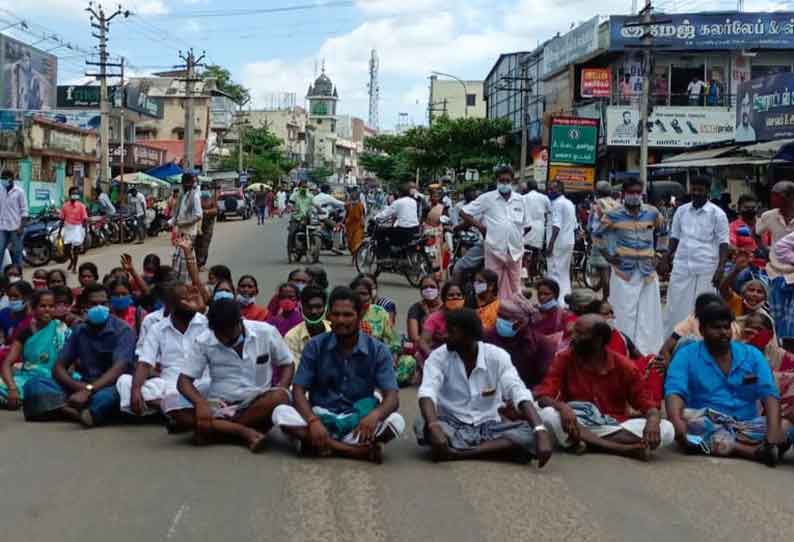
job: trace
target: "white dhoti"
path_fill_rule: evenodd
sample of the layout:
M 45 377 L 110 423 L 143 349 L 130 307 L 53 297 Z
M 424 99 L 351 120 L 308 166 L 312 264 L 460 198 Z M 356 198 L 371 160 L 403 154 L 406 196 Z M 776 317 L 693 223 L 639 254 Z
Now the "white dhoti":
M 646 422 L 645 418 L 633 418 L 615 424 L 597 425 L 587 425 L 586 429 L 597 436 L 603 438 L 621 431 L 626 431 L 641 439 L 643 439 Z M 552 407 L 547 407 L 538 412 L 544 424 L 551 429 L 559 445 L 564 448 L 570 447 L 572 443 L 563 428 L 560 416 L 557 410 Z M 675 428 L 669 420 L 660 420 L 660 434 L 661 440 L 660 447 L 670 446 L 675 440 Z
M 81 246 L 84 242 L 85 236 L 85 230 L 83 226 L 79 224 L 74 225 L 70 224 L 64 224 L 62 228 L 63 241 L 65 245 Z
M 712 283 L 714 272 L 696 274 L 674 265 L 669 281 L 664 321 L 666 338 L 672 333 L 674 327 L 694 312 L 696 298 L 703 293 L 716 291 Z
M 560 290 L 558 301 L 561 305 L 564 305 L 566 296 L 571 293 L 571 279 L 570 272 L 573 249 L 573 245 L 566 247 L 555 246 L 552 253 L 551 257 L 548 258 L 547 263 L 548 270 L 547 277 L 554 280 L 558 283 Z
M 645 355 L 658 353 L 666 337 L 664 330 L 658 278 L 654 273 L 652 281 L 635 271 L 628 282 L 613 271 L 610 276 L 610 292 L 609 301 L 612 306 L 615 316 L 616 328 L 625 335 L 630 338 L 640 352 Z
M 148 416 L 161 411 L 165 413 L 186 408 L 185 404 L 187 400 L 179 401 L 182 397 L 177 390 L 177 381 L 158 377 L 146 379 L 140 391 L 146 404 L 142 416 Z M 119 377 L 116 383 L 116 387 L 120 397 L 120 408 L 122 412 L 133 415 L 137 415 L 131 410 L 131 395 L 132 375 L 124 374 Z M 195 380 L 194 385 L 200 393 L 205 394 L 209 388 L 209 379 Z M 160 409 L 149 406 L 153 402 L 160 402 Z M 166 401 L 166 397 L 171 399 Z

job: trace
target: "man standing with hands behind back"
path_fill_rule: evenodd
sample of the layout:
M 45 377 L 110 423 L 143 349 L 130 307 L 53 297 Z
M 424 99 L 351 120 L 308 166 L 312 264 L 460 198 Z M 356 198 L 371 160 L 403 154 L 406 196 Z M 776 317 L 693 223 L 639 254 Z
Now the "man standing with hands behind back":
M 182 193 L 177 201 L 176 208 L 172 222 L 174 229 L 172 236 L 175 248 L 172 261 L 172 266 L 178 280 L 187 280 L 187 268 L 183 250 L 177 242 L 182 238 L 187 238 L 193 246 L 198 233 L 203 214 L 200 193 L 197 187 L 197 178 L 195 172 L 187 171 L 182 175 Z

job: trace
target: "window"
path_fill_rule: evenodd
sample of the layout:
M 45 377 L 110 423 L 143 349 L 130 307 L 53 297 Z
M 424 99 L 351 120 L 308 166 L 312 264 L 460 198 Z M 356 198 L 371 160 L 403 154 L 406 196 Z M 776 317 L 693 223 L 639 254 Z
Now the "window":
M 476 105 L 476 94 L 466 94 L 466 106 L 471 107 L 472 107 Z

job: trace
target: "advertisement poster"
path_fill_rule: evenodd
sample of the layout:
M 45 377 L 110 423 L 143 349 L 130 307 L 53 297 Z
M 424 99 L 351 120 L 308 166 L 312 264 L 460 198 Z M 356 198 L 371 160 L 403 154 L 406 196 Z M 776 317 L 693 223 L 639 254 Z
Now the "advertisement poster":
M 620 103 L 625 105 L 632 104 L 639 104 L 643 83 L 643 69 L 642 56 L 636 51 L 631 52 L 626 52 L 619 79 L 618 88 L 620 96 Z
M 649 134 L 649 147 L 687 148 L 722 141 L 733 141 L 735 114 L 731 109 L 723 107 L 660 107 L 655 107 L 649 118 L 650 125 Z M 638 146 L 640 142 L 639 131 L 640 114 L 638 109 L 614 106 L 607 108 L 607 146 Z
M 736 124 L 736 142 L 740 143 L 788 138 L 794 138 L 794 74 L 788 73 L 781 73 L 770 76 L 746 82 L 739 86 L 735 120 Z
M 55 107 L 56 103 L 57 75 L 57 57 L 1 34 L 0 37 L 0 108 L 27 110 L 49 109 Z
M 547 178 L 548 168 L 548 158 L 549 160 L 548 148 L 544 146 L 537 146 L 532 149 L 531 156 L 533 171 L 533 179 L 541 185 L 544 185 Z
M 547 76 L 588 55 L 598 50 L 598 35 L 599 17 L 595 16 L 569 32 L 550 41 L 543 47 L 542 76 Z
M 581 86 L 580 93 L 583 98 L 609 98 L 611 94 L 611 70 L 608 68 L 585 68 L 581 70 Z
M 570 117 L 553 117 L 551 122 L 550 153 L 550 164 L 570 164 L 595 165 L 597 157 L 598 137 L 598 129 L 599 123 L 597 119 Z
M 595 167 L 560 165 L 549 165 L 548 176 L 549 182 L 558 181 L 564 183 L 566 192 L 589 192 L 593 190 L 595 177 Z
M 654 46 L 680 49 L 709 50 L 766 49 L 789 49 L 794 47 L 794 23 L 790 12 L 743 12 L 680 14 L 664 14 L 665 23 L 650 26 Z M 642 26 L 626 26 L 627 23 L 637 21 L 639 17 L 623 16 L 610 16 L 610 50 L 623 50 L 628 47 L 640 46 L 644 30 Z

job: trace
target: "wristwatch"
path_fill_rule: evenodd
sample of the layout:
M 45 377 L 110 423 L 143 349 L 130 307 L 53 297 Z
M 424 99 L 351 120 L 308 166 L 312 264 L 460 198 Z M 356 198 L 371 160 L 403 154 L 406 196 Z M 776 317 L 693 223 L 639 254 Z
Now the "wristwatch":
M 92 394 L 94 390 L 94 386 L 91 384 L 87 384 L 86 383 L 85 390 L 89 392 L 89 394 Z
M 549 431 L 548 430 L 546 426 L 542 424 L 536 426 L 532 429 L 536 432 L 541 432 L 539 431 L 545 432 Z

